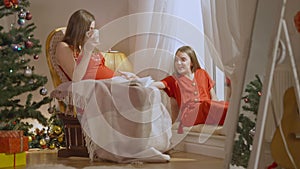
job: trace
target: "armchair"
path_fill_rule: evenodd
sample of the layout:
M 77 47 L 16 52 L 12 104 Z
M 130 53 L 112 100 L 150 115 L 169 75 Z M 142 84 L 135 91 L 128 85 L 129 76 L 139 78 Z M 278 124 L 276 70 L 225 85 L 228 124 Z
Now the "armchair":
M 58 150 L 58 157 L 68 157 L 73 156 L 84 157 L 88 157 L 89 155 L 86 147 L 85 142 L 84 136 L 82 132 L 81 126 L 77 118 L 72 105 L 67 105 L 63 102 L 58 100 L 59 111 L 58 116 L 62 121 L 64 125 L 66 148 Z M 70 80 L 64 73 L 59 66 L 55 57 L 55 52 L 57 43 L 63 40 L 66 27 L 63 27 L 52 30 L 47 38 L 46 43 L 46 53 L 47 61 L 49 68 L 54 88 L 58 87 L 62 83 L 70 81 Z M 120 53 L 102 53 L 106 61 L 106 65 L 113 70 L 119 69 L 126 71 L 132 71 L 132 67 L 130 62 L 129 62 L 124 54 Z

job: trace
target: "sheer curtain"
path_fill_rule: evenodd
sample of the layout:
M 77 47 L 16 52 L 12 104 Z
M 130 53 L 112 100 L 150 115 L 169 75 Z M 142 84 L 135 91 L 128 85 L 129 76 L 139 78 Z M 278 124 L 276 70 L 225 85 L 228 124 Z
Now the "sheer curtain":
M 227 135 L 225 151 L 226 155 L 225 164 L 229 164 L 231 157 L 232 149 L 232 145 L 235 134 L 236 123 L 238 118 L 244 78 L 250 46 L 250 42 L 257 1 L 243 1 L 237 0 L 225 1 L 211 0 L 209 1 L 201 1 L 204 24 L 204 32 L 206 36 L 205 40 L 205 55 L 213 59 L 214 61 L 220 69 L 224 70 L 225 74 L 230 78 L 233 89 L 228 112 L 224 125 L 224 133 Z
M 161 69 L 170 73 L 173 72 L 173 62 L 174 54 L 177 48 L 183 45 L 190 45 L 195 49 L 198 55 L 201 66 L 205 67 L 205 62 L 203 50 L 204 44 L 203 28 L 201 12 L 200 0 L 193 0 L 188 3 L 178 0 L 152 0 L 146 1 L 130 0 L 128 3 L 128 15 L 115 20 L 107 24 L 100 29 L 100 38 L 103 43 L 101 47 L 103 51 L 111 48 L 118 43 L 125 39 L 128 39 L 129 48 L 128 57 L 133 64 L 134 72 L 137 73 L 142 70 L 149 67 Z
M 125 39 L 129 39 L 129 49 L 128 58 L 133 64 L 135 74 L 149 67 L 160 69 L 170 73 L 173 71 L 173 60 L 175 51 L 179 46 L 186 45 L 192 46 L 196 51 L 201 66 L 213 77 L 217 67 L 219 70 L 224 72 L 226 76 L 230 78 L 232 86 L 232 94 L 227 117 L 224 126 L 224 134 L 228 136 L 228 145 L 231 145 L 234 134 L 233 130 L 235 127 L 239 111 L 240 100 L 242 91 L 244 73 L 247 61 L 251 34 L 257 1 L 235 0 L 225 1 L 211 0 L 207 1 L 201 0 L 191 0 L 187 1 L 177 0 L 149 0 L 145 1 L 133 0 L 128 0 L 128 15 L 113 21 L 101 28 L 100 40 L 105 42 L 102 47 L 104 51 L 111 48 L 119 42 Z M 225 146 L 228 148 L 227 153 L 231 153 L 231 146 Z
M 155 0 L 146 2 L 136 1 L 138 2 L 129 1 L 129 12 L 138 17 L 138 22 L 130 25 L 130 29 L 139 32 L 144 32 L 132 38 L 131 48 L 129 57 L 133 60 L 135 72 L 139 72 L 146 68 L 151 67 L 161 69 L 170 73 L 173 71 L 173 62 L 174 54 L 177 48 L 183 45 L 191 45 L 197 52 L 202 66 L 205 65 L 203 57 L 203 33 L 201 12 L 200 1 L 196 0 L 190 1 L 188 3 L 178 0 L 169 0 L 153 1 Z

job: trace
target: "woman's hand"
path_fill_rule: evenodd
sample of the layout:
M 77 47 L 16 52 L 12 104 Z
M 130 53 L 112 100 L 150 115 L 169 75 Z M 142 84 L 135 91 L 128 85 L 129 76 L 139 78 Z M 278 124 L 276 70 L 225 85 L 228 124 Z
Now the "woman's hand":
M 125 78 L 126 79 L 132 81 L 130 80 L 135 80 L 139 78 L 139 77 L 134 74 L 135 73 L 120 71 L 118 69 L 118 73 L 121 74 L 119 75 Z
M 98 45 L 100 42 L 100 33 L 98 29 L 94 29 L 86 32 L 87 42 L 85 42 L 91 45 Z

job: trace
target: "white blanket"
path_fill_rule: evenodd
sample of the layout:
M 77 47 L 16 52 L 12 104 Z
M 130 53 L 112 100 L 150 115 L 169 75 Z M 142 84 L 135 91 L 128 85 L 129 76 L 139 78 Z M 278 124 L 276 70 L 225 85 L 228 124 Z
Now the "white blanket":
M 163 153 L 171 148 L 172 124 L 170 115 L 166 108 L 162 103 L 160 91 L 156 88 L 144 87 L 130 83 L 116 83 L 109 79 L 107 80 L 85 80 L 74 83 L 65 83 L 56 88 L 55 92 L 58 99 L 68 98 L 71 94 L 73 100 L 72 104 L 76 106 L 77 116 L 80 122 L 85 135 L 88 149 L 92 160 L 100 159 L 113 161 L 121 163 L 125 163 L 134 161 L 157 162 L 164 162 L 169 161 L 170 157 Z M 65 101 L 69 104 L 67 99 Z

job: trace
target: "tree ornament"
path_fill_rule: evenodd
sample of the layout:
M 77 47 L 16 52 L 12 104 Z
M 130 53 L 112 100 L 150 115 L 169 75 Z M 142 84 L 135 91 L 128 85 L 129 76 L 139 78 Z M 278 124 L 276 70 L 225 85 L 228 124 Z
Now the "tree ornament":
M 263 94 L 259 91 L 258 94 L 260 96 Z
M 296 29 L 299 34 L 300 32 L 300 11 L 298 11 L 294 17 L 294 24 Z
M 19 0 L 10 0 L 14 5 L 18 5 L 19 4 Z
M 45 138 L 46 142 L 49 142 L 50 141 L 50 137 L 47 135 Z
M 249 135 L 253 138 L 255 134 L 255 127 L 254 127 L 250 130 Z
M 57 135 L 61 134 L 62 130 L 63 129 L 59 126 L 55 126 L 54 131 Z
M 57 138 L 58 142 L 62 143 L 64 139 L 64 135 L 62 134 Z
M 249 99 L 248 98 L 244 98 L 244 102 L 247 103 L 249 102 Z
M 16 44 L 12 44 L 11 47 L 13 50 L 14 51 L 19 51 L 19 46 Z
M 34 44 L 33 43 L 32 41 L 28 40 L 25 42 L 25 47 L 28 48 L 32 48 Z
M 47 95 L 47 91 L 48 92 L 46 88 L 44 87 L 43 86 L 40 90 L 40 94 L 44 96 Z
M 17 49 L 18 53 L 20 51 L 22 51 L 23 46 L 21 45 L 17 45 Z
M 272 164 L 267 167 L 267 169 L 273 169 L 277 168 L 278 164 L 275 162 L 272 163 Z
M 28 136 L 28 142 L 31 142 L 33 140 L 32 137 L 33 136 Z
M 19 18 L 18 20 L 18 24 L 21 26 L 23 26 L 25 23 L 25 19 L 23 19 Z
M 40 59 L 39 58 L 39 54 L 38 56 L 37 54 L 32 57 L 36 60 Z
M 46 141 L 43 137 L 42 140 L 41 138 L 39 142 L 41 146 L 47 145 L 46 144 L 47 142 Z
M 9 1 L 11 0 L 3 0 L 3 2 L 6 8 L 11 8 L 13 4 L 11 4 L 13 3 Z
M 32 15 L 28 10 L 26 13 L 26 20 L 31 20 L 32 19 Z
M 49 147 L 50 149 L 54 149 L 55 148 L 55 144 L 56 143 L 52 142 Z
M 31 77 L 32 75 L 32 69 L 28 66 L 27 66 L 24 71 L 24 76 L 27 77 Z
M 24 10 L 22 8 L 18 15 L 19 19 L 25 19 L 26 17 L 26 12 L 22 11 Z

